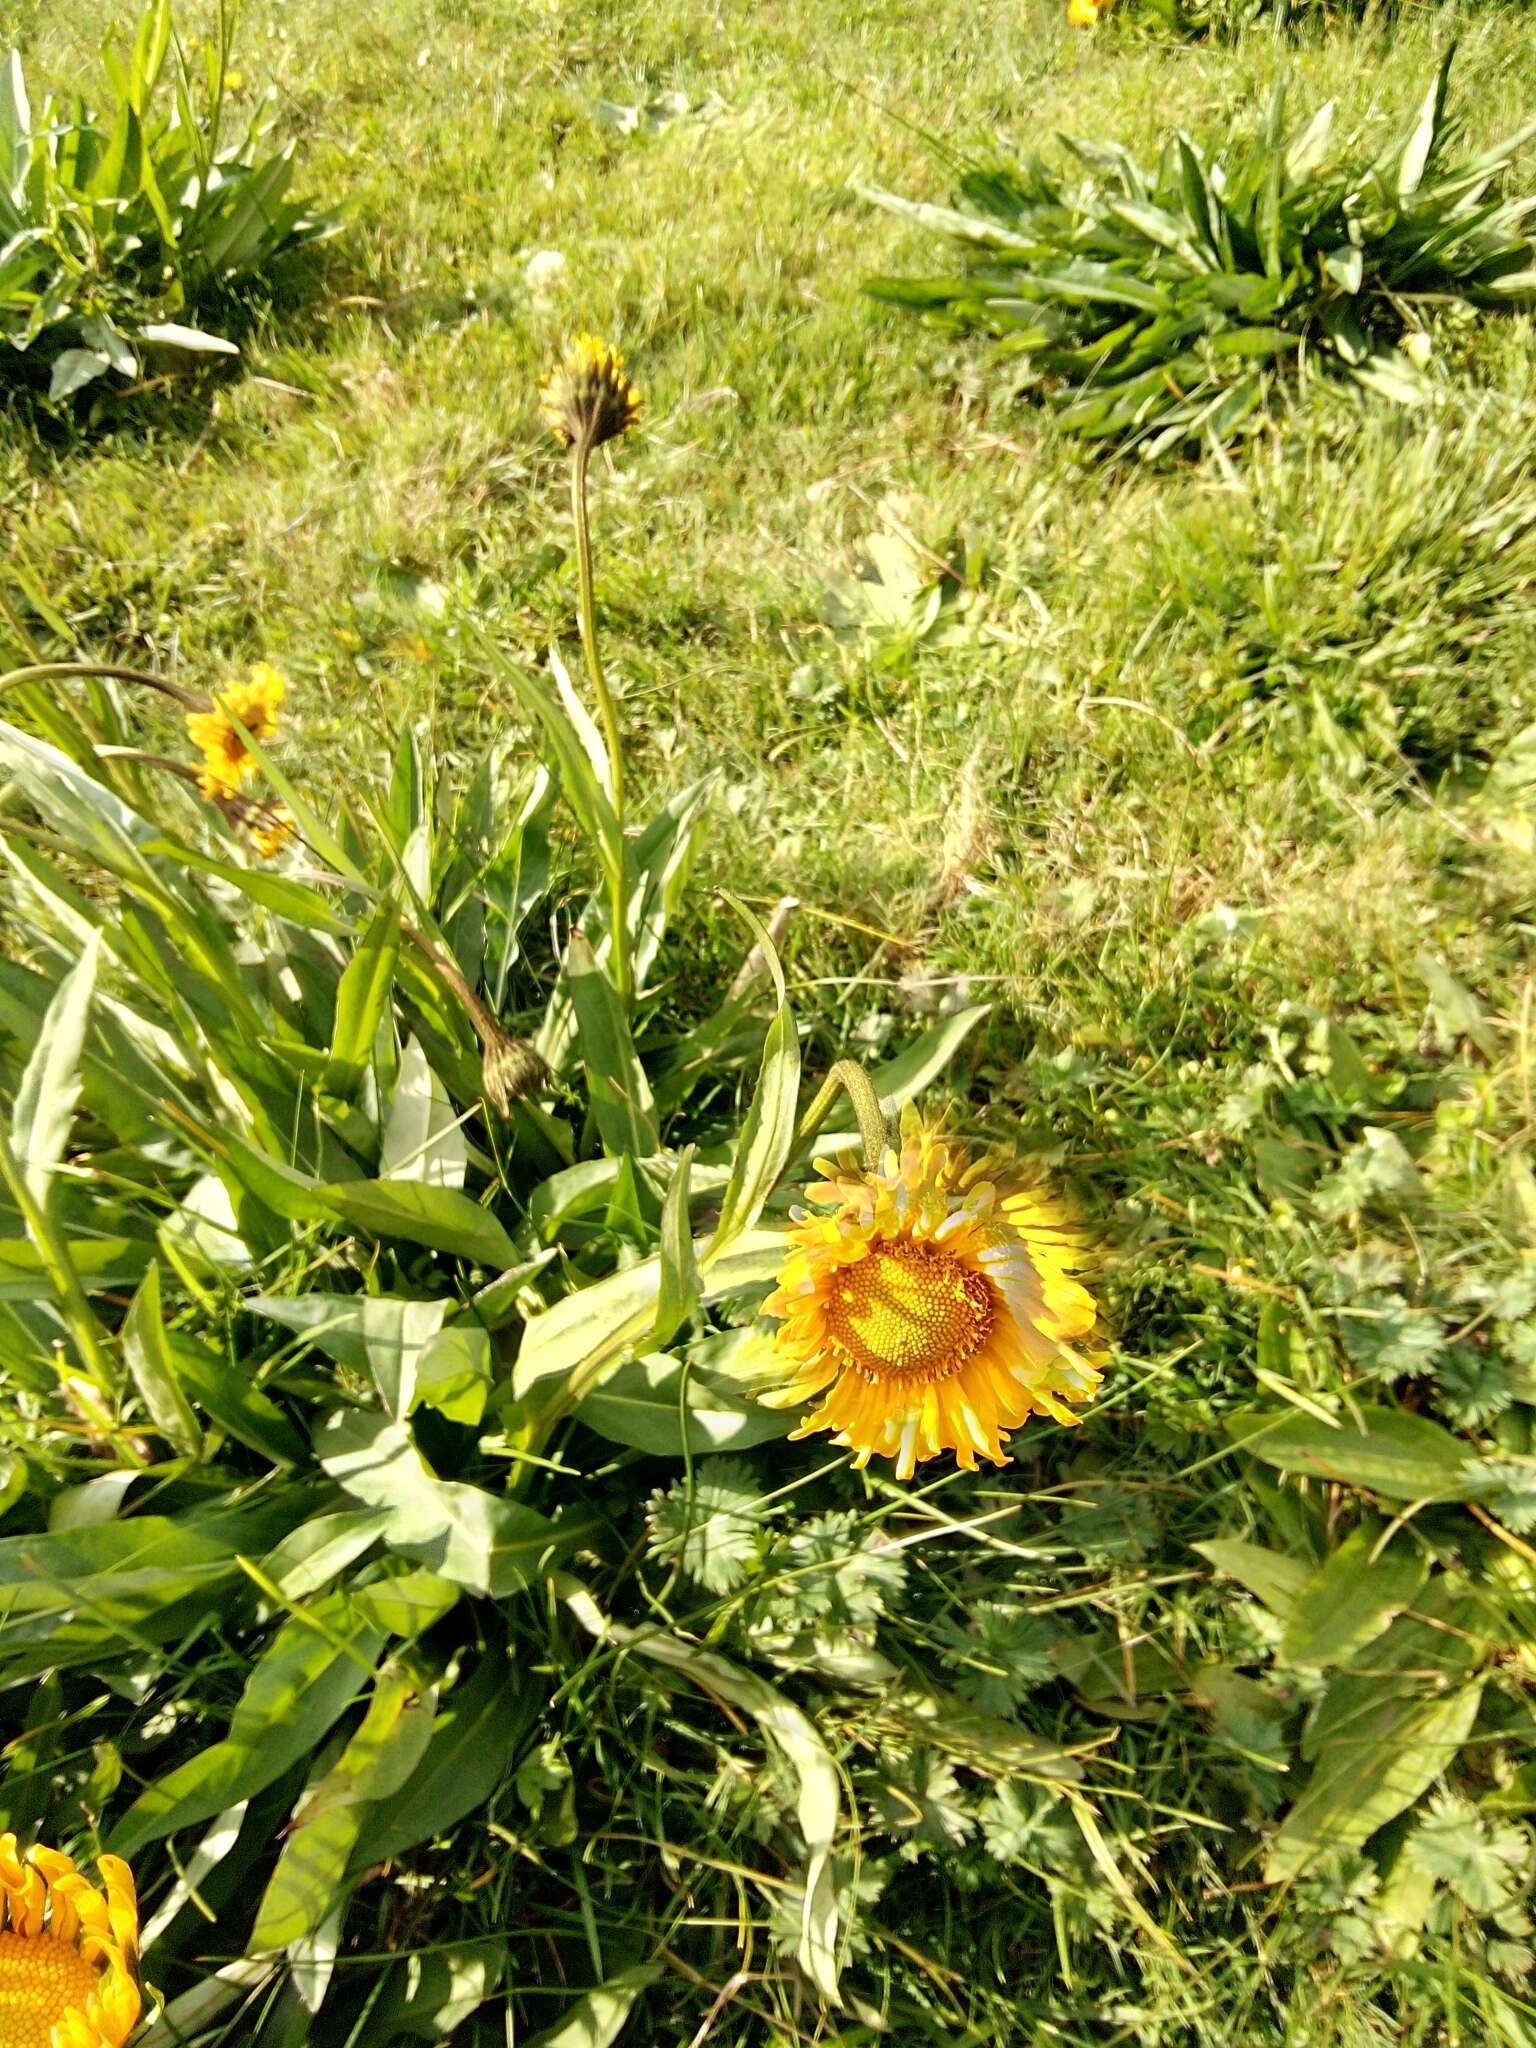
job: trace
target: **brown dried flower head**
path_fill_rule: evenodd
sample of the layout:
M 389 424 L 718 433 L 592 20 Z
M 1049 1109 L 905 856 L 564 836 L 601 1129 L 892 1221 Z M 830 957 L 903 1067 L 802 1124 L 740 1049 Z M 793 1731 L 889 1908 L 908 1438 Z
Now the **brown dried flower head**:
M 482 1028 L 483 1049 L 482 1082 L 486 1100 L 500 1115 L 507 1116 L 513 1100 L 524 1099 L 534 1094 L 549 1078 L 549 1067 L 532 1045 L 497 1028 L 493 1031 Z

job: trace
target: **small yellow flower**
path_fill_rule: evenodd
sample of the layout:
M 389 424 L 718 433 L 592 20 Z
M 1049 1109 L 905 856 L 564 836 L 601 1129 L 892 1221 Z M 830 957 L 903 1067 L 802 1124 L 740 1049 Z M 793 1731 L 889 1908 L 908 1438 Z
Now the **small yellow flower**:
M 203 756 L 203 770 L 198 782 L 203 795 L 210 800 L 237 795 L 242 783 L 255 771 L 256 764 L 230 714 L 260 743 L 276 732 L 278 713 L 287 691 L 287 678 L 267 661 L 254 663 L 247 681 L 233 686 L 215 698 L 212 710 L 187 714 L 186 729 L 190 740 Z
M 1102 1376 L 1090 1345 L 1098 1313 L 1092 1294 L 1071 1274 L 1085 1262 L 1085 1239 L 1059 1202 L 1030 1183 L 1013 1162 L 989 1156 L 973 1161 L 965 1148 L 942 1138 L 909 1108 L 903 1115 L 901 1151 L 888 1147 L 878 1172 L 817 1160 L 821 1184 L 806 1190 L 813 1209 L 794 1210 L 793 1245 L 763 1313 L 782 1320 L 774 1341 L 790 1377 L 760 1399 L 783 1408 L 822 1396 L 793 1436 L 828 1431 L 865 1466 L 875 1454 L 895 1459 L 897 1478 L 910 1478 L 918 1462 L 950 1450 L 965 1469 L 975 1469 L 978 1455 L 1005 1464 L 1008 1433 L 1034 1413 L 1075 1422 L 1072 1406 L 1089 1400 Z
M 1067 19 L 1070 24 L 1077 27 L 1093 27 L 1097 25 L 1102 12 L 1106 11 L 1112 0 L 1068 0 Z
M 252 846 L 260 858 L 268 860 L 274 859 L 296 832 L 295 820 L 285 804 L 273 803 L 255 810 L 248 822 Z
M 576 336 L 563 363 L 550 373 L 541 392 L 541 413 L 558 440 L 566 447 L 581 444 L 589 450 L 628 431 L 637 421 L 641 405 L 640 392 L 625 373 L 623 355 L 596 336 L 585 334 Z
M 132 1874 L 122 1859 L 104 1855 L 98 1860 L 104 1891 L 94 1888 L 66 1854 L 41 1846 L 19 1854 L 14 1833 L 0 1834 L 0 2040 L 6 2048 L 123 2048 L 139 2019 L 142 2001 L 137 1979 L 138 1907 Z

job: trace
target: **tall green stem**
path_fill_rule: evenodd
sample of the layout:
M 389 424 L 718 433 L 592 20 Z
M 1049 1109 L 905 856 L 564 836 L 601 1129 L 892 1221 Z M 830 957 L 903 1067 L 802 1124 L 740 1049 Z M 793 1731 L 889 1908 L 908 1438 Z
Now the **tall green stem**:
M 891 1129 L 873 1085 L 863 1068 L 851 1060 L 842 1060 L 833 1065 L 820 1089 L 800 1120 L 798 1135 L 802 1140 L 813 1134 L 824 1120 L 838 1092 L 846 1094 L 854 1110 L 860 1133 L 867 1169 L 876 1172 L 880 1170 L 886 1149 L 893 1143 Z
M 80 1281 L 64 1237 L 53 1218 L 48 1199 L 36 1197 L 4 1131 L 0 1129 L 0 1177 L 35 1246 L 54 1291 L 64 1321 L 74 1339 L 88 1389 L 93 1421 L 112 1436 L 132 1464 L 142 1466 L 146 1461 L 124 1442 L 112 1415 L 114 1374 L 105 1334 Z
M 617 823 L 618 845 L 609 873 L 612 976 L 620 998 L 627 1003 L 633 995 L 627 910 L 624 775 L 624 758 L 616 708 L 602 664 L 597 641 L 593 569 L 588 510 L 587 476 L 591 450 L 586 439 L 572 443 L 572 506 L 576 537 L 581 639 L 610 767 L 612 804 Z

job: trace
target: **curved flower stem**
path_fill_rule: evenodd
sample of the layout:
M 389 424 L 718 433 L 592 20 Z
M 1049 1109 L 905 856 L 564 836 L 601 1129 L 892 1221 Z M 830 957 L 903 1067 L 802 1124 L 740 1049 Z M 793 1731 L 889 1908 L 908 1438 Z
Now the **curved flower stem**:
M 32 664 L 0 675 L 0 694 L 33 683 L 54 680 L 95 678 L 125 681 L 153 690 L 172 699 L 188 711 L 203 712 L 211 709 L 211 700 L 147 671 L 119 665 L 105 664 L 53 662 Z
M 855 1112 L 863 1146 L 866 1167 L 872 1172 L 880 1172 L 885 1152 L 892 1144 L 892 1132 L 872 1082 L 862 1067 L 852 1060 L 841 1060 L 834 1064 L 800 1121 L 797 1134 L 802 1140 L 811 1136 L 823 1122 L 839 1090 L 846 1094 Z
M 597 639 L 587 483 L 591 446 L 585 437 L 572 444 L 571 478 L 579 586 L 579 619 L 582 644 L 610 765 L 612 806 L 617 823 L 618 842 L 609 875 L 612 971 L 615 988 L 624 1003 L 631 999 L 630 937 L 627 922 L 624 761 L 616 708 L 601 661 Z
M 46 1199 L 35 1195 L 5 1134 L 0 1129 L 0 1177 L 33 1242 L 56 1295 L 62 1319 L 72 1335 L 84 1369 L 82 1394 L 86 1394 L 93 1422 L 110 1434 L 130 1462 L 141 1469 L 147 1461 L 118 1433 L 112 1413 L 114 1374 L 104 1331 L 78 1277 L 66 1240 Z

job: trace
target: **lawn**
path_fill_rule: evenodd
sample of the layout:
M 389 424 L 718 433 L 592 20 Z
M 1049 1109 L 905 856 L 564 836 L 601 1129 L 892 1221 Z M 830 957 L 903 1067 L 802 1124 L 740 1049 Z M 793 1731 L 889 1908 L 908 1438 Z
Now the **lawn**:
M 995 354 L 872 300 L 868 278 L 943 269 L 944 243 L 869 203 L 859 184 L 948 204 L 957 156 L 1045 148 L 1061 132 L 1153 157 L 1170 126 L 1210 144 L 1257 124 L 1280 79 L 1298 117 L 1333 97 L 1343 144 L 1369 146 L 1409 120 L 1452 37 L 1451 98 L 1474 154 L 1536 115 L 1536 15 L 1520 4 L 1447 0 L 1185 41 L 1122 6 L 1091 32 L 1041 0 L 776 0 L 719 9 L 687 0 L 249 0 L 239 28 L 237 98 L 274 86 L 305 189 L 341 208 L 341 229 L 244 310 L 239 366 L 0 418 L 0 667 L 72 658 L 146 669 L 203 692 L 267 660 L 290 684 L 276 761 L 322 815 L 394 757 L 398 728 L 420 721 L 451 783 L 494 741 L 532 762 L 527 706 L 459 616 L 529 670 L 578 638 L 568 466 L 537 411 L 540 380 L 574 331 L 615 340 L 644 393 L 640 425 L 593 460 L 598 615 L 639 814 L 712 774 L 711 818 L 649 989 L 648 1064 L 716 1011 L 752 940 L 725 891 L 775 924 L 808 1078 L 847 1054 L 876 1063 L 982 1005 L 922 1099 L 1065 1185 L 1094 1234 L 1110 1345 L 1104 1386 L 1079 1429 L 1032 1421 L 999 1471 L 855 1469 L 825 1439 L 583 1466 L 618 1527 L 599 1572 L 606 1607 L 784 1689 L 835 1767 L 838 2005 L 797 1948 L 807 1873 L 793 1755 L 704 1662 L 685 1685 L 580 1636 L 546 1582 L 476 1603 L 508 1661 L 497 1769 L 475 1809 L 399 1848 L 383 1822 L 345 1924 L 251 1945 L 251 1910 L 306 1778 L 337 1761 L 325 1727 L 278 1779 L 134 1856 L 148 1919 L 145 1977 L 177 2012 L 148 2042 L 787 2048 L 792 2044 L 1536 2044 L 1530 1936 L 1536 1729 L 1536 980 L 1536 331 L 1529 313 L 1429 307 L 1431 404 L 1404 409 L 1310 371 L 1244 441 L 1151 464 L 1074 441 Z M 0 1824 L 96 1855 L 148 1787 L 227 1728 L 254 1650 L 234 1588 L 229 1620 L 66 1605 L 108 1633 L 56 1671 L 30 1617 L 0 1633 Z M 62 1409 L 13 1292 L 0 1448 L 27 1463 L 0 1495 L 0 1588 L 35 1575 L 28 1540 L 132 1516 L 271 1502 L 248 1438 L 157 1481 Z M 288 1427 L 359 1380 L 354 1364 L 256 1328 L 234 1279 L 197 1286 L 179 1266 L 173 1315 L 259 1367 Z M 0 30 L 39 80 L 96 79 L 98 22 L 53 0 L 0 0 Z M 36 830 L 17 825 L 3 909 L 12 957 L 58 981 L 63 953 L 34 940 Z M 542 908 L 512 983 L 522 1029 L 556 978 L 556 909 Z M 559 814 L 550 903 L 570 901 L 589 848 Z M 30 1046 L 0 1000 L 0 1090 L 9 1104 Z M 87 1131 L 77 1150 L 116 1191 L 139 1170 Z M 317 1470 L 276 1459 L 315 1517 L 335 1512 Z M 139 744 L 176 751 L 177 720 L 134 708 Z M 340 1956 L 330 1997 L 308 1996 L 326 1939 Z M 1509 187 L 1536 186 L 1536 143 L 1524 144 Z M 773 1008 L 760 980 L 749 1071 Z

